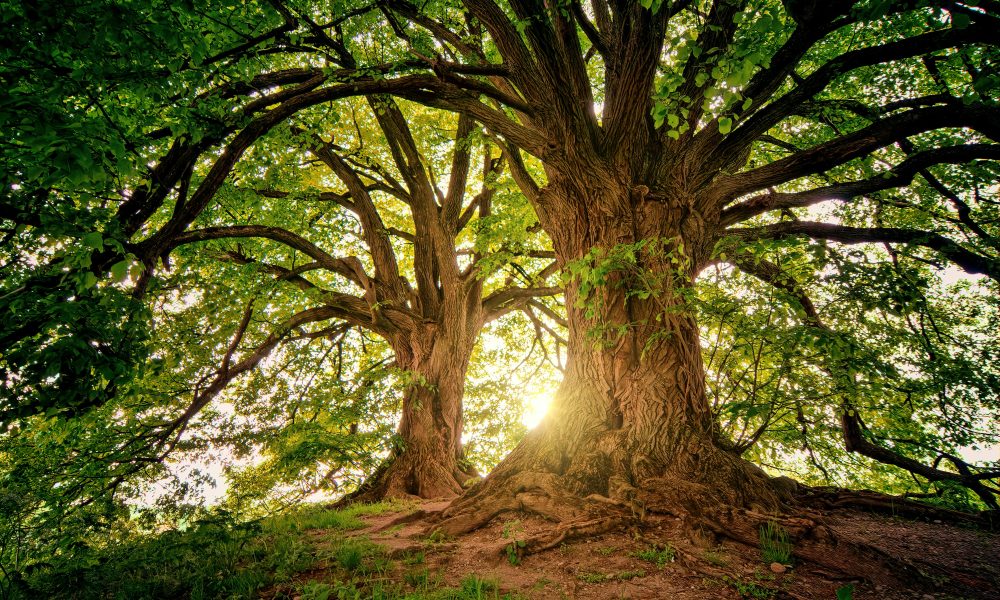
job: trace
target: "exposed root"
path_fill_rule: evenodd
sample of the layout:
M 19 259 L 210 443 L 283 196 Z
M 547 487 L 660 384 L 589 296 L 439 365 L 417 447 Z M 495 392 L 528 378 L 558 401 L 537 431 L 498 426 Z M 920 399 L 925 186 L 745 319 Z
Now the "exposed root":
M 836 488 L 816 488 L 802 487 L 796 498 L 799 502 L 808 506 L 830 510 L 849 508 L 870 512 L 917 519 L 919 518 L 961 525 L 972 525 L 992 530 L 1000 527 L 1000 523 L 993 511 L 985 511 L 981 513 L 968 513 L 930 506 L 899 496 L 894 496 L 866 490 L 851 490 Z
M 802 516 L 771 516 L 743 510 L 720 511 L 713 515 L 703 514 L 688 527 L 699 527 L 709 531 L 720 540 L 726 539 L 751 548 L 758 548 L 760 544 L 759 533 L 761 526 L 769 521 L 780 525 L 788 534 L 793 543 L 792 555 L 802 563 L 827 569 L 837 575 L 830 575 L 829 579 L 863 580 L 873 584 L 896 587 L 915 582 L 926 589 L 940 586 L 940 578 L 933 575 L 934 567 L 896 556 L 863 539 L 858 539 L 838 533 L 825 524 L 821 516 L 807 513 Z
M 593 519 L 581 520 L 563 524 L 551 530 L 524 540 L 525 544 L 520 550 L 526 555 L 537 553 L 553 548 L 567 541 L 581 537 L 594 536 L 621 529 L 634 522 L 631 517 L 623 516 L 609 516 Z
M 420 509 L 407 514 L 402 515 L 379 527 L 373 530 L 375 532 L 381 532 L 397 526 L 406 524 L 426 519 L 432 519 L 442 511 L 431 511 Z
M 499 484 L 488 479 L 476 485 L 464 496 L 458 499 L 442 513 L 442 520 L 433 528 L 447 535 L 452 536 L 470 532 L 484 526 L 500 515 L 507 512 L 528 512 L 556 522 L 566 521 L 583 517 L 588 513 L 591 504 L 565 490 L 560 484 L 557 476 L 549 473 L 520 473 Z

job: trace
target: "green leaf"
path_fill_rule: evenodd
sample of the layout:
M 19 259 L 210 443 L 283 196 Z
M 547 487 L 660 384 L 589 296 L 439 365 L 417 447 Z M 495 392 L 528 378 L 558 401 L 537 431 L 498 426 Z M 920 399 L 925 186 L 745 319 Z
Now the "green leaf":
M 119 282 L 124 280 L 128 273 L 129 269 L 129 261 L 123 260 L 111 265 L 110 271 L 113 279 Z
M 719 132 L 723 135 L 727 135 L 731 131 L 733 123 L 732 119 L 729 117 L 721 117 L 718 124 Z
M 103 237 L 101 233 L 97 232 L 92 232 L 82 236 L 81 242 L 86 246 L 98 251 L 103 251 L 104 249 Z

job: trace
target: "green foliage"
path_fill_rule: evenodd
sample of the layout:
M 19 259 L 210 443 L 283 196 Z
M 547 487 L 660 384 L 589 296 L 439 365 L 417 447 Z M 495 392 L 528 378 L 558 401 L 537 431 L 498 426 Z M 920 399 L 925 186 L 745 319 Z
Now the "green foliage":
M 586 572 L 577 575 L 577 579 L 585 583 L 594 584 L 604 583 L 612 577 L 604 573 L 596 572 Z
M 646 561 L 655 563 L 658 569 L 662 569 L 666 564 L 674 561 L 676 556 L 676 552 L 674 548 L 668 544 L 660 548 L 655 546 L 647 549 L 639 550 L 634 553 L 635 557 Z
M 777 590 L 772 589 L 753 581 L 746 581 L 727 576 L 723 576 L 723 582 L 731 587 L 740 594 L 741 598 L 762 599 L 774 598 L 777 594 Z
M 173 529 L 157 534 L 124 532 L 91 538 L 91 543 L 79 543 L 44 561 L 22 567 L 15 578 L 2 581 L 9 597 L 91 598 L 188 597 L 217 598 L 255 598 L 263 588 L 291 580 L 298 574 L 315 568 L 324 555 L 333 556 L 335 564 L 348 573 L 361 573 L 368 564 L 378 566 L 382 549 L 363 539 L 343 538 L 337 532 L 357 528 L 357 516 L 395 508 L 388 505 L 369 505 L 337 511 L 313 507 L 256 521 L 242 522 L 225 512 L 207 513 L 179 529 Z M 320 596 L 332 589 L 316 583 L 307 589 Z M 311 536 L 306 532 L 318 528 L 326 530 L 322 537 Z
M 504 548 L 506 558 L 509 564 L 513 566 L 517 566 L 521 564 L 521 558 L 526 544 L 525 540 L 519 538 L 524 534 L 522 523 L 518 520 L 511 520 L 503 523 L 502 538 L 512 540 Z
M 853 584 L 849 584 L 837 588 L 836 593 L 837 600 L 852 600 L 854 588 Z
M 766 563 L 779 563 L 785 565 L 791 564 L 793 548 L 788 532 L 780 525 L 773 521 L 769 521 L 760 527 L 759 534 L 760 549 L 762 560 Z
M 683 241 L 678 238 L 646 238 L 633 243 L 618 244 L 610 248 L 593 247 L 581 258 L 567 262 L 563 274 L 564 283 L 574 285 L 574 307 L 585 309 L 585 316 L 595 323 L 587 333 L 599 346 L 609 347 L 634 328 L 655 326 L 663 330 L 650 338 L 649 345 L 672 334 L 669 325 L 671 315 L 685 312 L 690 289 L 687 284 L 691 263 L 685 252 Z M 624 291 L 625 301 L 652 302 L 657 308 L 652 319 L 642 319 L 626 322 L 608 316 L 609 305 L 606 298 L 620 290 Z

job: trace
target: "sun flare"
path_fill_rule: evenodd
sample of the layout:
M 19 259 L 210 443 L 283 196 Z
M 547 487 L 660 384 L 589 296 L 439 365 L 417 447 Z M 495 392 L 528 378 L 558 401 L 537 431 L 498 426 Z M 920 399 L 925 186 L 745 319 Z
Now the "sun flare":
M 525 396 L 521 421 L 529 429 L 533 429 L 540 423 L 547 413 L 550 406 L 557 387 L 553 385 L 541 386 L 533 389 L 529 389 Z

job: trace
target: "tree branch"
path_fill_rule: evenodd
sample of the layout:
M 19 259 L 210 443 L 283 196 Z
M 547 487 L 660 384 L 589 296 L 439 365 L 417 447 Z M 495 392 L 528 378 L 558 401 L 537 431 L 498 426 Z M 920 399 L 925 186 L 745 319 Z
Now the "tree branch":
M 727 234 L 735 236 L 745 241 L 761 239 L 779 239 L 795 236 L 804 236 L 847 244 L 870 243 L 897 243 L 923 247 L 933 250 L 959 266 L 969 273 L 985 275 L 1000 282 L 1000 260 L 972 252 L 940 234 L 921 230 L 894 228 L 859 228 L 815 222 L 794 221 L 780 223 L 754 228 L 725 230 Z
M 1000 160 L 1000 145 L 988 144 L 970 144 L 935 149 L 916 153 L 890 170 L 861 181 L 836 184 L 802 192 L 786 193 L 772 191 L 753 197 L 722 211 L 719 224 L 725 226 L 748 219 L 768 211 L 809 206 L 827 200 L 847 200 L 877 191 L 908 186 L 919 173 L 926 178 L 923 172 L 927 167 L 937 164 L 959 164 L 978 159 Z

